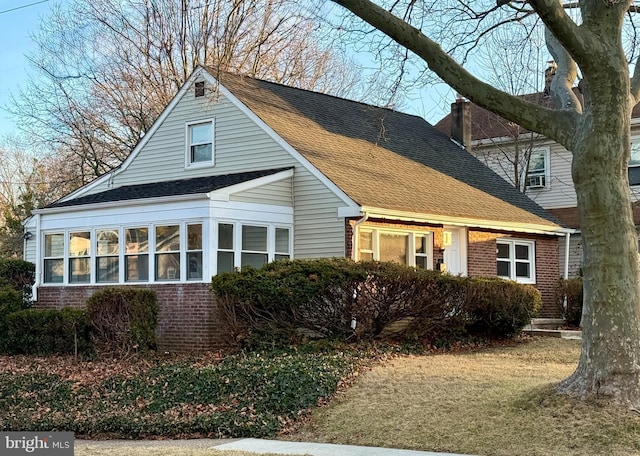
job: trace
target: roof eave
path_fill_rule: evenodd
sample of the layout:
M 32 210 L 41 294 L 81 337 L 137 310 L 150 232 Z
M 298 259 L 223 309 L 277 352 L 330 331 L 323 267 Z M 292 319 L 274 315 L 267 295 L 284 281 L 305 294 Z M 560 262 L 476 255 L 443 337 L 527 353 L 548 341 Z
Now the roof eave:
M 368 214 L 370 217 L 392 219 L 402 221 L 409 221 L 441 225 L 460 226 L 514 232 L 533 234 L 541 234 L 563 236 L 568 233 L 573 234 L 576 230 L 551 223 L 549 225 L 523 222 L 511 222 L 472 218 L 419 213 L 362 206 L 362 212 Z

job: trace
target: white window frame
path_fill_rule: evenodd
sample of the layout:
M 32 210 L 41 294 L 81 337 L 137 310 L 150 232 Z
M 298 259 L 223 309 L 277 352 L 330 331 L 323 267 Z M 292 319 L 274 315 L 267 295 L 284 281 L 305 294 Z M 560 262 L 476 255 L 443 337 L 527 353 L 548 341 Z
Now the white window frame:
M 41 251 L 39 263 L 42 270 L 42 286 L 87 286 L 91 285 L 106 286 L 165 283 L 196 283 L 207 282 L 211 276 L 210 264 L 205 260 L 209 254 L 209 247 L 210 243 L 208 229 L 211 225 L 207 219 L 168 220 L 146 225 L 136 224 L 125 224 L 118 226 L 106 225 L 93 228 L 81 227 L 63 230 L 42 230 L 41 235 Z M 156 260 L 156 249 L 155 238 L 157 226 L 173 226 L 178 224 L 180 235 L 180 280 L 156 280 L 155 276 Z M 126 253 L 126 246 L 125 229 L 148 228 L 148 244 L 148 279 L 139 281 L 125 281 L 126 257 L 130 255 Z M 89 232 L 91 245 L 90 259 L 91 271 L 91 278 L 89 282 L 70 282 L 70 259 L 80 258 L 70 256 L 69 247 L 69 235 L 80 232 Z M 98 255 L 98 247 L 97 235 L 98 231 L 113 231 L 118 233 L 118 268 L 119 272 L 117 281 L 98 281 L 98 258 L 107 256 L 115 258 L 116 254 L 104 255 Z M 202 225 L 202 235 L 203 277 L 199 279 L 188 279 L 187 258 L 187 225 Z M 45 262 L 46 260 L 62 260 L 63 270 L 63 278 L 61 282 L 44 282 Z M 63 256 L 45 256 L 45 238 L 49 235 L 61 235 L 64 242 L 64 249 Z M 162 253 L 178 253 L 178 250 L 169 252 L 159 252 Z
M 525 179 L 526 190 L 539 190 L 548 189 L 550 186 L 550 150 L 547 146 L 543 148 L 537 148 L 530 153 L 529 158 L 529 162 Z M 544 162 L 544 170 L 540 171 L 533 171 L 528 168 L 532 162 L 532 158 L 538 155 L 542 155 Z M 541 177 L 542 179 L 542 185 L 530 185 L 534 182 L 539 183 Z
M 211 118 L 199 120 L 190 121 L 185 124 L 185 168 L 190 168 L 209 167 L 215 165 L 215 119 Z M 211 124 L 211 136 L 210 140 L 211 148 L 211 159 L 206 161 L 196 162 L 192 162 L 191 151 L 191 146 L 194 145 L 209 144 L 209 142 L 205 143 L 206 142 L 191 144 L 191 135 L 192 127 L 199 125 L 206 124 Z
M 288 255 L 289 259 L 293 259 L 293 225 L 278 223 L 263 223 L 255 221 L 245 220 L 231 220 L 219 219 L 215 221 L 214 243 L 213 250 L 215 254 L 216 261 L 214 261 L 215 267 L 214 275 L 218 273 L 217 268 L 217 256 L 219 251 L 228 252 L 233 252 L 234 256 L 234 269 L 240 269 L 242 266 L 242 253 L 266 253 L 260 251 L 242 250 L 242 226 L 267 227 L 267 263 L 275 261 L 276 255 L 281 256 Z M 219 248 L 219 224 L 233 225 L 233 249 L 223 249 Z M 276 251 L 276 229 L 289 229 L 289 253 Z
M 637 172 L 633 174 L 640 174 L 640 163 L 634 164 L 629 163 L 627 168 L 629 181 L 630 186 L 634 187 L 640 185 L 640 178 L 638 182 L 634 183 L 631 182 L 631 177 L 630 170 L 633 169 Z M 631 143 L 630 156 L 630 163 L 633 154 L 634 148 L 640 152 L 640 139 L 636 141 Z
M 525 284 L 536 284 L 536 258 L 535 241 L 522 239 L 500 238 L 496 240 L 496 275 L 497 273 L 497 261 L 509 262 L 510 266 L 510 277 L 498 276 L 498 277 L 514 281 Z M 527 246 L 531 257 L 527 260 L 517 259 L 515 256 L 515 247 L 519 245 Z M 516 276 L 516 263 L 527 263 L 531 266 L 529 267 L 530 277 L 520 277 Z M 509 245 L 509 259 L 497 258 L 498 244 Z
M 434 257 L 433 250 L 433 231 L 429 230 L 409 230 L 398 228 L 398 229 L 382 227 L 380 228 L 366 225 L 358 228 L 358 235 L 356 256 L 357 261 L 361 261 L 361 252 L 363 251 L 360 247 L 360 233 L 365 232 L 370 232 L 372 236 L 373 261 L 380 261 L 380 234 L 383 233 L 408 235 L 407 250 L 407 266 L 416 267 L 416 256 L 427 257 L 427 269 L 432 270 L 434 266 L 433 261 Z M 416 244 L 415 241 L 416 236 L 425 237 L 430 240 L 427 243 L 427 253 L 416 254 L 415 249 Z M 369 249 L 364 251 L 371 252 Z

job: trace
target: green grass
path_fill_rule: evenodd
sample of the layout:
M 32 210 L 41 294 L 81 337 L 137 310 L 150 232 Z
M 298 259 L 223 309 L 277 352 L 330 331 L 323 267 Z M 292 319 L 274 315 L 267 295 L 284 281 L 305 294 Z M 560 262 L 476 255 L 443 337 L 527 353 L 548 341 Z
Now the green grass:
M 579 353 L 579 342 L 550 338 L 541 338 L 527 344 L 465 352 L 425 356 L 403 356 L 373 367 L 327 407 L 314 412 L 312 421 L 293 438 L 302 440 L 315 439 L 327 442 L 485 455 L 525 456 L 546 455 L 623 455 L 640 454 L 640 414 L 603 402 L 586 402 L 555 394 L 554 385 L 574 371 Z

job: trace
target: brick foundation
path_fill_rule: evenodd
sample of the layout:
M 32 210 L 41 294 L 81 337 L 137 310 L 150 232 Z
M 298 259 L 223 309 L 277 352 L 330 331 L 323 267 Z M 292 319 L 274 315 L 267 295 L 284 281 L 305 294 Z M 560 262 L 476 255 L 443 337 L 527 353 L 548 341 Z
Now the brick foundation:
M 221 325 L 217 305 L 208 283 L 185 284 L 126 285 L 135 287 L 152 289 L 157 293 L 159 308 L 158 328 L 157 328 L 158 351 L 199 351 L 220 348 L 222 345 L 223 329 Z M 85 306 L 87 300 L 93 293 L 105 287 L 101 286 L 81 286 L 53 287 L 41 286 L 38 290 L 38 299 L 35 306 L 39 308 L 53 308 L 57 309 L 68 306 L 81 308 Z

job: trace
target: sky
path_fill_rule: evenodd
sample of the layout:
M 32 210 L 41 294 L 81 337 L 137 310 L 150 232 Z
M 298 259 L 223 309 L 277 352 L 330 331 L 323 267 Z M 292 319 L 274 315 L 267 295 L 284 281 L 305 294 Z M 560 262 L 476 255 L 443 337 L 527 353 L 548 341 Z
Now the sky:
M 12 96 L 17 97 L 20 89 L 26 82 L 29 66 L 26 55 L 36 49 L 30 35 L 37 32 L 42 18 L 49 15 L 52 7 L 56 4 L 64 4 L 70 0 L 0 0 L 0 138 L 17 130 L 16 126 L 10 115 L 5 108 L 10 102 Z M 443 83 L 428 90 L 416 91 L 410 94 L 410 100 L 401 107 L 402 111 L 422 116 L 431 123 L 435 123 L 449 112 L 449 104 L 454 100 L 454 93 Z
M 9 102 L 12 95 L 17 96 L 20 86 L 24 84 L 28 68 L 28 64 L 25 55 L 35 48 L 29 35 L 37 31 L 42 17 L 47 16 L 55 0 L 0 0 L 0 136 L 11 133 L 15 130 L 15 123 L 11 120 L 9 115 L 4 108 Z

